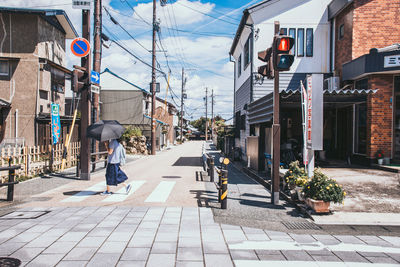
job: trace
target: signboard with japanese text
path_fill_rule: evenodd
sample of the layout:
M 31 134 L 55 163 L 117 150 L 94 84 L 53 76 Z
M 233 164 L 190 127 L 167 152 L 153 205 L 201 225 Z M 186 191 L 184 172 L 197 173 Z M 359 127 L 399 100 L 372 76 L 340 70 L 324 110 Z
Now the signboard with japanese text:
M 80 9 L 89 10 L 91 9 L 91 4 L 92 0 L 72 0 L 72 8 L 76 9 Z
M 400 65 L 400 55 L 393 55 L 389 56 L 385 56 L 384 59 L 384 68 L 397 67 L 399 67 Z
M 307 149 L 314 150 L 323 150 L 323 74 L 313 74 L 307 76 L 307 102 L 306 111 L 307 145 Z
M 51 114 L 52 134 L 53 144 L 57 144 L 59 141 L 61 133 L 61 128 L 59 110 L 59 105 L 57 104 L 51 104 Z
M 308 76 L 307 79 L 307 98 L 306 115 L 307 135 L 307 148 L 310 149 L 311 149 L 312 143 L 312 76 Z

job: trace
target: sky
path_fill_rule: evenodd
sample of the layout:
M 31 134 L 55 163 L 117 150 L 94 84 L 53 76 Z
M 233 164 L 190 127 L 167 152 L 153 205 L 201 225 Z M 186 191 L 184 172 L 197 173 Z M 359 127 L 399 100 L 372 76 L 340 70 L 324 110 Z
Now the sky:
M 182 78 L 182 68 L 184 68 L 186 82 L 185 87 L 187 95 L 185 102 L 185 117 L 191 120 L 205 115 L 205 91 L 208 87 L 208 111 L 211 116 L 211 91 L 214 90 L 214 115 L 219 115 L 226 119 L 233 118 L 233 64 L 229 59 L 229 51 L 244 9 L 260 0 L 223 0 L 216 1 L 168 0 L 165 6 L 161 6 L 159 0 L 156 5 L 157 15 L 157 20 L 160 24 L 160 30 L 157 36 L 157 57 L 158 67 L 164 74 L 157 72 L 157 82 L 160 82 L 161 90 L 158 97 L 165 98 L 167 85 L 168 75 L 170 76 L 170 88 L 168 94 L 168 101 L 175 104 L 180 110 L 180 102 Z M 130 51 L 131 55 L 119 47 L 113 42 L 104 42 L 109 48 L 103 47 L 101 69 L 109 68 L 113 72 L 148 91 L 151 80 L 151 68 L 144 63 L 151 65 L 152 34 L 151 29 L 153 1 L 149 0 L 103 0 L 103 33 Z M 47 9 L 64 9 L 79 35 L 81 34 L 81 11 L 72 7 L 72 0 L 0 0 L 0 6 L 8 6 Z M 75 64 L 80 65 L 80 59 L 74 56 L 69 49 L 71 40 L 67 40 L 67 65 L 70 69 Z M 113 24 L 111 17 L 118 23 Z

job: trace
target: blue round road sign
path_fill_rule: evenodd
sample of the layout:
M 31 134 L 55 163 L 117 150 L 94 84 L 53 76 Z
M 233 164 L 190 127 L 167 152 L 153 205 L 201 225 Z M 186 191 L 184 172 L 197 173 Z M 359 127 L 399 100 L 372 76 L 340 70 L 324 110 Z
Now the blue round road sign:
M 90 51 L 90 43 L 84 38 L 77 38 L 73 40 L 71 44 L 71 50 L 74 55 L 80 57 L 84 57 L 88 55 Z

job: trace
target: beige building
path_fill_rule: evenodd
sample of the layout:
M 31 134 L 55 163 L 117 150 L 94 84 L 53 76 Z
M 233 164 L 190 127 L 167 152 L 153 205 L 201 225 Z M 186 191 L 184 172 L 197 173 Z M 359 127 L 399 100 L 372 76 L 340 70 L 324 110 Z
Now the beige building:
M 66 39 L 76 38 L 77 34 L 64 10 L 44 10 L 0 7 L 0 142 L 7 143 L 23 143 L 27 146 L 49 144 L 50 140 L 50 106 L 52 102 L 60 105 L 60 112 L 62 128 L 62 138 L 65 136 L 71 118 L 65 116 L 65 92 L 70 89 L 70 83 L 71 71 L 66 68 Z

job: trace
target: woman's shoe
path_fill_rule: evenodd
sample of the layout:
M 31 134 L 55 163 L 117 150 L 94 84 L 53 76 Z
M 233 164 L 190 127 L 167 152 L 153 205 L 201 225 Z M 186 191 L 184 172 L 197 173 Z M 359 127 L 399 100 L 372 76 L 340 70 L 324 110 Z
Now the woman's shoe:
M 105 191 L 99 194 L 102 195 L 112 195 L 113 193 L 106 190 L 107 191 Z

